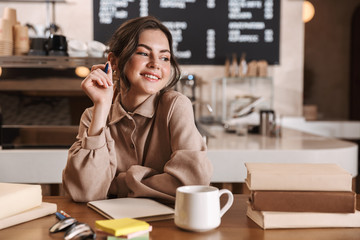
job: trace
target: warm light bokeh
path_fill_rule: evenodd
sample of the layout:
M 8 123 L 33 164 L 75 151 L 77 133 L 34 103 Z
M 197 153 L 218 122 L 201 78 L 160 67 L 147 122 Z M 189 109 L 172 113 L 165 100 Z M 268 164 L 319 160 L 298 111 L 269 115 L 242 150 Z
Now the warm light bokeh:
M 76 75 L 82 78 L 86 77 L 90 72 L 89 68 L 82 66 L 78 66 L 80 67 L 76 67 L 75 71 Z
M 305 23 L 311 21 L 314 16 L 315 12 L 315 9 L 312 3 L 308 1 L 304 1 L 303 4 L 303 20 Z

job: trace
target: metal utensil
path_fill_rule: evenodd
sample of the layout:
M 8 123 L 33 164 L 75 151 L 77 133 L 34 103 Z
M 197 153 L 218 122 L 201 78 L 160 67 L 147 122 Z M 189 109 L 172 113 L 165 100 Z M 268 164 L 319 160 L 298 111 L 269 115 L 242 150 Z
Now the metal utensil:
M 58 232 L 63 231 L 78 221 L 74 218 L 70 217 L 67 218 L 65 218 L 56 223 L 49 229 L 50 233 L 54 233 Z

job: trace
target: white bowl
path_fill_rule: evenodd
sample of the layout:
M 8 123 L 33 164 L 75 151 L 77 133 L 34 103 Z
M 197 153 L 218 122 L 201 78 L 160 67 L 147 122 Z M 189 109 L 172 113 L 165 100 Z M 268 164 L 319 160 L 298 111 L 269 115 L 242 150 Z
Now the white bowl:
M 72 40 L 68 40 L 68 50 L 70 51 L 77 52 L 75 51 L 83 52 L 88 50 L 88 46 L 83 42 L 79 40 L 71 39 Z
M 104 52 L 106 50 L 106 46 L 102 43 L 97 41 L 89 41 L 88 44 L 88 51 L 100 52 Z
M 96 41 L 92 41 L 88 42 L 88 52 L 89 56 L 94 57 L 104 57 L 104 53 L 106 50 L 106 45 L 103 44 L 103 43 Z
M 67 51 L 70 57 L 87 57 L 88 55 L 89 54 L 85 51 L 73 51 L 69 50 Z

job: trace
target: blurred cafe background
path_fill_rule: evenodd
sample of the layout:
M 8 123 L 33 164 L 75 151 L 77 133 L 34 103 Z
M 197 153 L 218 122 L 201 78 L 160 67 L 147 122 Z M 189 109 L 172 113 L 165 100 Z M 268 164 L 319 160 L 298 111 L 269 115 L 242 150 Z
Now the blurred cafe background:
M 91 106 L 91 102 L 81 90 L 80 84 L 92 65 L 106 62 L 106 42 L 110 35 L 125 19 L 142 15 L 153 14 L 165 23 L 173 33 L 176 52 L 183 74 L 176 89 L 189 97 L 193 103 L 196 123 L 207 142 L 212 134 L 206 131 L 208 125 L 217 125 L 230 133 L 235 131 L 240 139 L 250 133 L 274 137 L 281 137 L 282 128 L 289 128 L 309 133 L 348 141 L 358 144 L 360 139 L 360 0 L 302 0 L 214 1 L 164 1 L 46 0 L 0 0 L 0 153 L 12 150 L 35 149 L 66 149 L 74 142 L 80 117 L 84 109 Z M 51 186 L 46 191 L 60 193 L 61 189 Z

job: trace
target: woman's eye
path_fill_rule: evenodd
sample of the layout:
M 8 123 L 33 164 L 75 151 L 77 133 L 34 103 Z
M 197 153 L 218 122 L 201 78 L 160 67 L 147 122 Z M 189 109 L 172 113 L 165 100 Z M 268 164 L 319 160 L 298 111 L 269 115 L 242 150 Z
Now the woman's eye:
M 138 55 L 147 56 L 148 56 L 148 54 L 144 52 L 137 52 Z
M 170 58 L 168 57 L 162 57 L 161 59 L 164 61 L 170 61 Z

